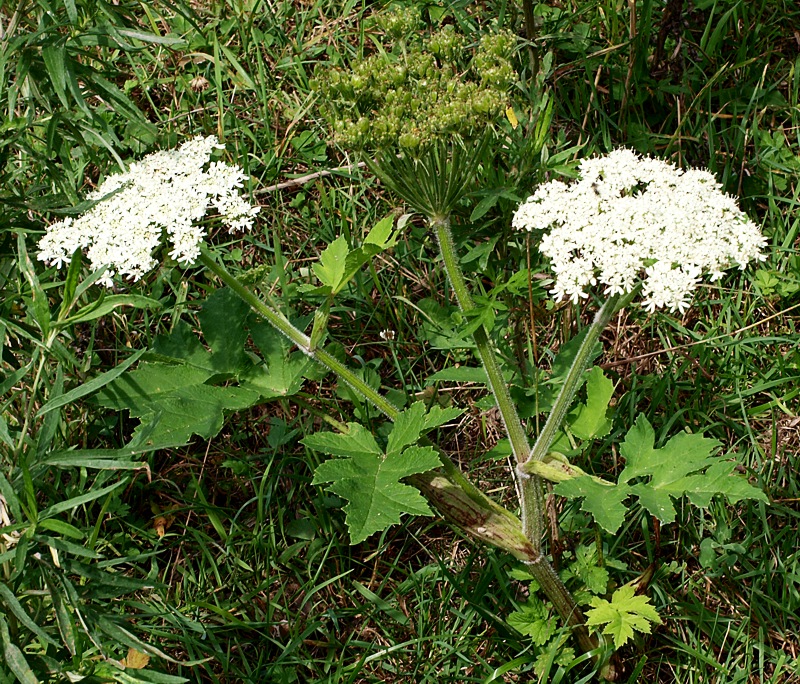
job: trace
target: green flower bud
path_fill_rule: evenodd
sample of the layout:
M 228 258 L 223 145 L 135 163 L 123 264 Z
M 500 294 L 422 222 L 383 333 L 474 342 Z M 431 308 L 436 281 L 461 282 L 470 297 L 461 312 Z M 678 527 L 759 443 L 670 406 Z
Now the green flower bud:
M 453 25 L 446 25 L 425 40 L 404 32 L 402 56 L 399 50 L 380 52 L 357 63 L 349 73 L 337 69 L 315 72 L 313 80 L 320 93 L 320 106 L 326 116 L 338 116 L 334 126 L 336 140 L 349 145 L 373 149 L 398 146 L 409 151 L 425 147 L 437 138 L 446 138 L 455 134 L 469 137 L 499 115 L 506 101 L 506 94 L 516 76 L 510 60 L 517 39 L 508 32 L 496 32 L 482 37 L 470 60 L 470 52 L 465 52 L 467 40 Z M 387 34 L 397 31 L 403 23 L 408 26 L 409 19 L 395 9 L 378 15 L 379 24 Z
M 419 147 L 420 143 L 420 138 L 418 134 L 413 132 L 404 132 L 399 136 L 398 141 L 399 146 L 404 148 L 411 149 L 415 149 Z
M 472 111 L 479 114 L 485 114 L 492 110 L 493 99 L 487 94 L 473 99 L 472 104 Z

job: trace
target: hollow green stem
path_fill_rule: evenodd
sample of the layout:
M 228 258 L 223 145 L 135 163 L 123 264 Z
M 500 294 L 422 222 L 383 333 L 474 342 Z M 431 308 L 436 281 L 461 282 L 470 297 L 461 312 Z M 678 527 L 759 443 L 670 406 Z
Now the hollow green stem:
M 576 393 L 582 383 L 585 372 L 592 359 L 592 352 L 601 334 L 613 317 L 623 299 L 622 295 L 615 295 L 608 298 L 596 315 L 594 320 L 588 328 L 550 413 L 529 455 L 520 462 L 519 468 L 523 473 L 532 474 L 537 471 L 530 464 L 543 460 L 548 453 L 558 431 L 561 427 Z
M 588 653 L 599 647 L 598 640 L 589 633 L 586 624 L 586 618 L 552 566 L 543 556 L 539 555 L 527 560 L 523 561 L 527 568 L 535 578 L 544 592 L 550 599 L 557 612 L 566 625 L 570 627 L 576 640 L 583 651 Z
M 487 374 L 490 388 L 495 396 L 501 414 L 506 425 L 514 454 L 526 458 L 529 448 L 529 442 L 524 428 L 520 420 L 504 379 L 484 326 L 479 326 L 474 334 L 479 356 Z M 446 272 L 461 310 L 466 313 L 475 308 L 475 306 L 461 270 L 456 253 L 448 218 L 431 219 L 431 225 L 435 231 Z
M 523 463 L 527 460 L 530 449 L 528 438 L 511 397 L 486 330 L 480 325 L 473 334 L 479 356 L 487 375 L 489 387 L 493 394 L 510 440 L 513 453 L 517 464 Z M 465 312 L 472 310 L 475 306 L 461 270 L 453 241 L 449 217 L 435 217 L 430 219 L 430 224 L 436 235 L 446 272 L 460 308 Z M 540 478 L 527 476 L 519 479 L 523 529 L 537 553 L 541 553 L 541 546 L 544 529 L 544 502 Z
M 584 616 L 573 597 L 543 554 L 541 548 L 544 524 L 544 506 L 541 480 L 538 476 L 521 472 L 518 480 L 521 503 L 523 540 L 515 545 L 515 555 L 525 563 L 566 624 L 570 626 L 581 649 L 586 652 L 595 651 L 599 643 L 587 630 Z M 508 434 L 517 463 L 521 465 L 528 459 L 530 451 L 527 435 L 512 400 L 485 328 L 481 325 L 473 334 L 479 356 L 487 374 L 490 389 L 493 393 Z M 458 261 L 452 236 L 449 218 L 440 216 L 428 219 L 436 235 L 447 274 L 460 308 L 466 312 L 475 308 Z

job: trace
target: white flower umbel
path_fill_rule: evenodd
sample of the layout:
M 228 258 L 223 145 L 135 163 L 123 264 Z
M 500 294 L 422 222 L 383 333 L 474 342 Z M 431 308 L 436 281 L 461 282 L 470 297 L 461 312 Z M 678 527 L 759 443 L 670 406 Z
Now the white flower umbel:
M 558 298 L 568 297 L 574 302 L 586 297 L 588 288 L 600 282 L 607 295 L 628 293 L 641 280 L 644 307 L 649 311 L 664 307 L 684 313 L 703 274 L 708 274 L 712 281 L 720 279 L 725 269 L 736 266 L 742 269 L 751 261 L 765 259 L 761 251 L 766 243 L 758 228 L 738 207 L 733 197 L 723 193 L 720 185 L 709 171 L 694 169 L 684 171 L 667 162 L 640 156 L 630 150 L 620 149 L 605 156 L 581 161 L 579 180 L 569 185 L 556 181 L 544 184 L 519 207 L 513 218 L 513 227 L 522 230 L 551 230 L 541 238 L 540 251 L 550 258 L 556 278 L 552 294 Z
M 250 205 L 239 193 L 246 177 L 238 167 L 220 162 L 209 162 L 213 149 L 222 147 L 215 136 L 193 138 L 175 150 L 157 152 L 131 164 L 127 171 L 109 176 L 87 198 L 99 202 L 77 219 L 67 218 L 48 227 L 45 235 L 40 241 L 38 259 L 60 267 L 68 262 L 77 248 L 85 249 L 92 268 L 109 267 L 100 282 L 110 287 L 113 276 L 120 275 L 137 280 L 157 264 L 152 254 L 165 236 L 172 246 L 169 256 L 182 264 L 192 264 L 198 256 L 207 231 L 196 223 L 213 207 L 230 231 L 250 229 L 259 207 Z

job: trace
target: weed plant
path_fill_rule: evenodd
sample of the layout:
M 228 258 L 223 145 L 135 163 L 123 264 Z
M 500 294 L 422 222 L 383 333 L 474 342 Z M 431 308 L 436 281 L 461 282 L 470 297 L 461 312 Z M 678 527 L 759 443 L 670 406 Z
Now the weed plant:
M 574 501 L 548 496 L 547 510 L 563 531 L 549 540 L 550 557 L 560 571 L 579 562 L 608 571 L 614 587 L 641 578 L 664 623 L 626 645 L 624 682 L 796 682 L 800 603 L 798 521 L 798 206 L 800 70 L 793 27 L 800 24 L 800 12 L 793 2 L 572 0 L 535 4 L 527 33 L 522 9 L 506 2 L 399 5 L 419 19 L 415 27 L 373 19 L 384 8 L 356 2 L 115 3 L 20 0 L 0 7 L 0 195 L 0 334 L 2 367 L 0 573 L 0 673 L 5 681 L 57 681 L 366 682 L 592 681 L 591 658 L 540 649 L 508 617 L 527 602 L 527 587 L 509 554 L 473 542 L 432 518 L 408 519 L 351 547 L 339 499 L 311 482 L 321 457 L 299 441 L 332 421 L 375 421 L 378 415 L 328 375 L 308 379 L 292 403 L 279 396 L 254 408 L 226 413 L 223 427 L 183 446 L 156 450 L 134 416 L 104 408 L 92 379 L 172 358 L 164 339 L 203 340 L 216 353 L 208 334 L 215 320 L 198 304 L 215 286 L 210 276 L 169 261 L 129 291 L 102 293 L 79 258 L 66 273 L 36 262 L 35 246 L 46 225 L 86 210 L 81 199 L 125 160 L 177 145 L 192 135 L 217 135 L 226 147 L 223 158 L 242 166 L 261 208 L 257 230 L 241 239 L 219 234 L 226 267 L 296 320 L 311 316 L 312 263 L 340 234 L 352 248 L 400 202 L 330 132 L 314 79 L 438 31 L 456 31 L 473 44 L 499 29 L 518 37 L 511 61 L 517 74 L 496 125 L 510 152 L 498 157 L 486 145 L 481 185 L 454 207 L 454 240 L 479 309 L 471 319 L 458 312 L 431 237 L 413 216 L 393 248 L 372 261 L 332 303 L 327 319 L 335 357 L 355 362 L 365 383 L 391 389 L 390 399 L 467 409 L 461 419 L 437 431 L 437 442 L 496 500 L 513 506 L 503 442 L 498 418 L 474 365 L 465 330 L 477 321 L 488 329 L 505 359 L 521 370 L 513 382 L 524 396 L 536 368 L 549 369 L 561 345 L 591 320 L 592 306 L 548 303 L 546 270 L 531 239 L 510 230 L 512 212 L 539 182 L 574 174 L 576 159 L 624 146 L 684 165 L 708 166 L 770 238 L 767 262 L 699 290 L 685 316 L 626 310 L 604 334 L 600 368 L 617 382 L 614 431 L 585 454 L 584 471 L 617 475 L 623 466 L 615 445 L 642 411 L 661 440 L 686 429 L 718 439 L 771 501 L 678 508 L 676 522 L 664 526 L 640 509 L 613 538 L 603 534 Z M 301 184 L 275 189 L 283 181 L 331 170 Z M 291 363 L 289 348 L 274 364 Z

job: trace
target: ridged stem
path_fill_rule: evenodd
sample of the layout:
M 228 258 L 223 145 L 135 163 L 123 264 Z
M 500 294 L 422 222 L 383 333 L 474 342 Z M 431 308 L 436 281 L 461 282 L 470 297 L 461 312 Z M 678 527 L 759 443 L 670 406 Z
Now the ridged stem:
M 613 295 L 607 299 L 586 331 L 584 337 L 547 419 L 529 455 L 520 463 L 519 470 L 528 474 L 534 474 L 534 467 L 527 464 L 542 461 L 549 451 L 557 432 L 561 427 L 577 391 L 583 382 L 585 373 L 592 359 L 592 352 L 602 332 L 608 325 L 623 299 L 622 295 Z
M 525 473 L 518 473 L 524 535 L 530 545 L 517 545 L 524 554 L 516 554 L 525 564 L 550 600 L 563 621 L 572 628 L 575 637 L 583 651 L 588 652 L 598 648 L 597 640 L 590 635 L 585 625 L 585 618 L 574 599 L 542 552 L 541 547 L 544 524 L 544 507 L 540 477 Z M 517 463 L 522 464 L 529 458 L 530 448 L 527 436 L 509 392 L 485 328 L 481 325 L 473 334 L 479 356 L 486 372 L 490 388 L 493 393 L 508 434 Z M 475 308 L 458 261 L 452 236 L 449 217 L 433 217 L 428 220 L 436 235 L 447 275 L 461 310 L 467 312 Z
M 487 375 L 489 387 L 494 396 L 509 438 L 516 463 L 520 464 L 526 461 L 530 452 L 530 444 L 510 394 L 485 328 L 481 324 L 473 334 L 479 357 Z M 437 238 L 445 269 L 459 306 L 465 313 L 476 308 L 459 265 L 451 230 L 449 217 L 434 217 L 429 220 Z M 544 533 L 544 504 L 542 487 L 540 478 L 527 475 L 518 478 L 523 529 L 537 553 L 541 553 L 542 538 Z

